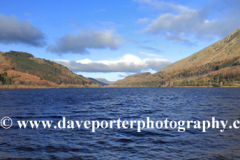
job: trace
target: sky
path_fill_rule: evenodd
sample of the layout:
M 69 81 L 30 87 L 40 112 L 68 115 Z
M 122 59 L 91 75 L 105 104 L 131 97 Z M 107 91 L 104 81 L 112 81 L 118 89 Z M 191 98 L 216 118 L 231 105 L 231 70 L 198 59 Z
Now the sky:
M 229 34 L 240 27 L 240 1 L 234 0 L 203 0 L 199 1 L 185 0 L 172 1 L 154 0 L 75 0 L 68 1 L 60 0 L 44 0 L 38 1 L 26 0 L 22 1 L 16 0 L 10 0 L 6 1 L 0 1 L 0 51 L 6 52 L 11 50 L 32 53 L 35 57 L 47 59 L 64 65 L 77 74 L 93 78 L 104 78 L 110 81 L 116 81 L 132 74 L 143 72 L 149 72 L 154 73 L 162 69 L 166 66 L 190 55 L 208 46 Z

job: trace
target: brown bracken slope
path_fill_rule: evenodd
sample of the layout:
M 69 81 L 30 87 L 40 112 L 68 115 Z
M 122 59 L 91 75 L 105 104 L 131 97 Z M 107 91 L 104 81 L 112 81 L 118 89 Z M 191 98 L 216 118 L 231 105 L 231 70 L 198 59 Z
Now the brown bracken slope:
M 74 74 L 74 73 L 64 66 L 51 61 L 34 57 L 33 55 L 25 52 L 10 51 L 5 53 L 0 51 L 0 88 L 44 88 L 67 87 L 99 87 L 100 85 L 96 82 L 82 76 Z
M 238 86 L 238 82 L 240 79 L 240 29 L 238 29 L 226 37 L 203 49 L 183 59 L 169 65 L 160 71 L 154 74 L 148 73 L 142 73 L 136 74 L 129 76 L 122 80 L 119 80 L 110 85 L 112 87 L 143 87 L 178 86 Z

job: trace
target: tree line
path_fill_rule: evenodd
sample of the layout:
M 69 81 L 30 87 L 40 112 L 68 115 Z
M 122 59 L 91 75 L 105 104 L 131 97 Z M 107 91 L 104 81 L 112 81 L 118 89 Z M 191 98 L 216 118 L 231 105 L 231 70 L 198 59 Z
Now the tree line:
M 0 84 L 5 85 L 5 84 L 8 85 L 12 84 L 13 80 L 13 78 L 12 77 L 8 77 L 6 72 L 5 72 L 1 74 L 0 75 Z

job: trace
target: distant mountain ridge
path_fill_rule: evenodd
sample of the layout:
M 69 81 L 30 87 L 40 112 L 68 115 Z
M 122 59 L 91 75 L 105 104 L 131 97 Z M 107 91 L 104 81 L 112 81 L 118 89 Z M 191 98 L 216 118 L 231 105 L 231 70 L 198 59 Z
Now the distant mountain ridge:
M 82 76 L 74 74 L 72 71 L 68 70 L 68 68 L 64 66 L 51 61 L 34 57 L 32 54 L 24 52 L 10 51 L 5 53 L 3 52 L 0 53 L 0 73 L 2 73 L 0 77 L 0 84 L 1 88 L 7 87 L 18 88 L 39 88 L 44 87 L 42 88 L 49 87 L 96 87 L 101 86 L 96 82 L 88 79 Z M 8 86 L 3 85 L 7 84 Z
M 89 78 L 88 76 L 88 79 L 95 81 L 104 86 L 107 85 L 114 83 L 111 81 L 109 81 L 103 78 Z
M 109 81 L 103 78 L 94 78 L 97 80 L 106 84 L 111 84 L 115 82 L 113 81 Z
M 190 86 L 224 86 L 237 85 L 240 80 L 240 29 L 236 30 L 224 38 L 205 48 L 187 57 L 169 65 L 160 71 L 154 74 L 148 73 L 150 72 L 136 74 L 129 76 L 122 80 L 119 80 L 110 85 L 112 87 L 155 87 Z

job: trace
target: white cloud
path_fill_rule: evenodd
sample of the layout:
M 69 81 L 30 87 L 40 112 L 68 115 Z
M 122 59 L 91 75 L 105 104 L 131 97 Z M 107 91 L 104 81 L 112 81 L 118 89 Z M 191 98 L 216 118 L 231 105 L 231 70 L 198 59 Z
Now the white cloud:
M 120 44 L 121 43 L 125 41 L 120 35 L 114 33 L 114 31 L 112 30 L 99 31 L 93 30 L 79 30 L 77 35 L 74 35 L 70 33 L 65 35 L 57 40 L 55 45 L 49 45 L 47 48 L 48 51 L 55 53 L 63 54 L 70 53 L 76 53 L 81 54 L 88 53 L 87 49 L 102 49 L 104 48 L 117 49 Z
M 193 43 L 189 41 L 190 37 L 194 37 L 198 39 L 208 39 L 221 38 L 229 34 L 235 30 L 240 27 L 240 17 L 238 16 L 240 4 L 239 2 L 230 0 L 229 4 L 227 0 L 221 0 L 214 3 L 209 2 L 206 5 L 199 9 L 195 9 L 185 6 L 168 2 L 153 0 L 135 0 L 141 4 L 146 4 L 150 7 L 154 9 L 159 10 L 159 15 L 148 24 L 142 32 L 157 35 L 161 35 L 166 37 L 166 38 L 175 42 L 182 42 L 188 45 L 192 45 Z M 223 4 L 229 7 L 223 7 L 219 17 L 219 5 L 221 8 Z
M 172 10 L 180 12 L 187 12 L 191 10 L 189 7 L 185 6 L 172 3 L 168 2 L 161 1 L 155 0 L 133 0 L 137 2 L 145 5 L 146 4 L 153 8 L 154 9 L 167 11 Z
M 126 78 L 126 77 L 131 75 L 135 73 L 125 73 L 123 74 L 119 74 L 118 77 L 122 78 Z
M 71 26 L 76 27 L 80 25 L 80 22 L 77 21 L 73 19 L 69 20 L 68 22 Z
M 137 48 L 139 48 L 147 50 L 153 51 L 157 53 L 161 52 L 161 50 L 157 48 L 147 46 L 141 45 Z
M 151 53 L 141 52 L 140 50 L 139 54 L 141 54 L 151 57 L 161 57 L 163 56 Z
M 21 21 L 19 18 L 13 15 L 11 16 L 7 16 L 0 14 L 0 43 L 9 44 L 20 44 L 18 43 L 39 47 L 46 45 L 45 38 L 44 34 L 41 31 L 41 30 L 34 26 L 33 25 L 33 24 L 26 20 Z
M 142 19 L 138 19 L 137 22 L 138 23 L 144 24 L 148 23 L 148 18 L 140 18 Z
M 63 65 L 67 67 L 71 70 L 78 72 L 140 72 L 145 70 L 150 69 L 158 71 L 162 69 L 166 66 L 171 63 L 171 62 L 165 59 L 162 59 L 158 58 L 152 59 L 146 58 L 148 59 L 142 59 L 134 55 L 130 54 L 125 54 L 124 56 L 118 59 L 109 61 L 111 60 L 92 61 L 88 59 L 85 59 L 77 61 L 71 61 L 58 59 L 52 60 Z

